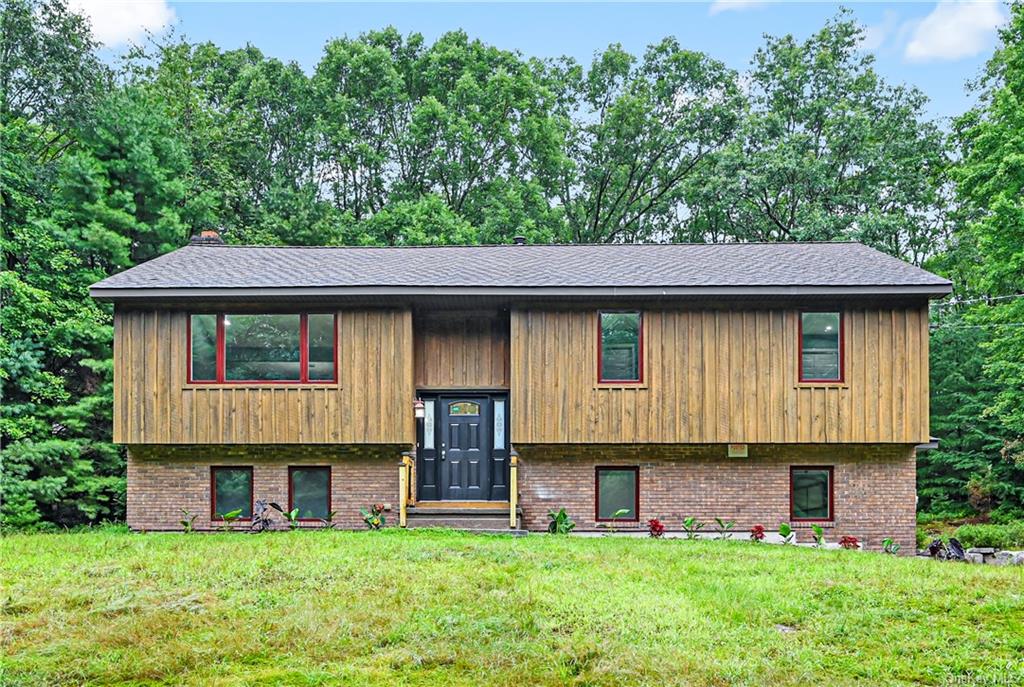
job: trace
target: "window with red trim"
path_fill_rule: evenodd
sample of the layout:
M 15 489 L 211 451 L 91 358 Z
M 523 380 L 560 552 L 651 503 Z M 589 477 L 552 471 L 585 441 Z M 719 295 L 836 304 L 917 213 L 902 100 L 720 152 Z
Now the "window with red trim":
M 337 327 L 335 314 L 276 314 L 191 314 L 189 320 L 189 381 L 196 383 L 332 383 L 336 381 Z
M 596 467 L 595 487 L 596 493 L 596 521 L 639 521 L 639 467 L 629 466 L 627 467 Z
M 643 337 L 642 314 L 638 312 L 599 312 L 598 350 L 598 378 L 600 383 L 641 383 L 643 376 Z
M 219 521 L 226 514 L 239 511 L 239 518 L 247 519 L 252 517 L 253 507 L 253 467 L 233 467 L 217 466 L 211 468 L 211 518 Z
M 330 467 L 318 467 L 298 466 L 289 468 L 289 501 L 288 510 L 298 509 L 298 519 L 303 520 L 313 520 L 326 519 L 330 511 L 331 472 Z
M 799 381 L 804 382 L 843 382 L 843 328 L 841 312 L 804 312 L 800 314 L 799 329 Z
M 834 503 L 833 468 L 829 466 L 790 466 L 790 491 L 791 521 L 832 521 L 834 517 Z

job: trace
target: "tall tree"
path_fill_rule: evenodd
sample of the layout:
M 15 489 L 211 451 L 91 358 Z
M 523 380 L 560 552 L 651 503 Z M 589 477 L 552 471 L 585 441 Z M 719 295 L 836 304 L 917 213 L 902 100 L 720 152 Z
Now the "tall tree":
M 1001 32 L 1001 44 L 987 66 L 985 74 L 979 85 L 981 104 L 956 122 L 956 139 L 961 147 L 962 161 L 954 171 L 958 195 L 966 221 L 958 236 L 961 253 L 972 258 L 970 263 L 960 266 L 970 293 L 987 299 L 971 311 L 974 322 L 990 331 L 992 336 L 986 343 L 985 373 L 999 387 L 989 410 L 1000 420 L 1006 434 L 1008 455 L 1024 464 L 1024 447 L 1020 444 L 1024 433 L 1024 260 L 1024 4 L 1013 3 L 1009 23 Z
M 554 82 L 561 84 L 559 102 L 562 125 L 568 130 L 565 163 L 550 170 L 550 193 L 565 210 L 568 232 L 565 239 L 577 242 L 625 242 L 665 240 L 688 212 L 683 200 L 686 183 L 696 177 L 709 158 L 731 139 L 744 109 L 735 73 L 705 55 L 684 49 L 670 37 L 649 48 L 640 63 L 616 44 L 597 56 L 588 71 L 568 59 L 551 65 Z
M 134 83 L 151 91 L 170 115 L 175 118 L 190 159 L 189 196 L 195 198 L 196 223 L 215 226 L 236 242 L 308 245 L 340 242 L 342 236 L 341 221 L 321 197 L 316 148 L 317 117 L 310 80 L 296 64 L 267 58 L 253 46 L 226 52 L 209 43 L 192 45 L 180 40 L 157 46 L 151 55 L 137 50 L 130 60 Z
M 417 33 L 404 40 L 393 28 L 329 42 L 314 76 L 322 144 L 321 177 L 336 207 L 360 223 L 394 202 L 406 204 L 434 195 L 442 199 L 451 211 L 480 230 L 480 241 L 502 241 L 519 232 L 541 240 L 550 239 L 558 228 L 560 213 L 546 200 L 537 176 L 561 160 L 560 131 L 551 117 L 552 95 L 536 68 L 517 55 L 470 39 L 461 31 L 445 34 L 429 47 Z M 373 222 L 359 230 L 360 241 L 387 242 L 395 236 L 373 234 Z
M 937 250 L 943 233 L 941 183 L 947 163 L 942 133 L 924 114 L 925 96 L 915 89 L 887 84 L 873 69 L 874 57 L 860 49 L 864 31 L 844 12 L 802 43 L 791 36 L 767 37 L 765 46 L 757 51 L 745 82 L 750 106 L 736 137 L 690 180 L 686 196 L 690 214 L 678 224 L 677 239 L 698 241 L 751 240 L 759 241 L 856 239 L 917 264 Z
M 0 120 L 5 130 L 4 146 L 26 151 L 32 162 L 47 162 L 57 157 L 74 141 L 73 132 L 82 126 L 109 81 L 109 72 L 95 55 L 96 43 L 90 34 L 87 21 L 70 10 L 64 0 L 6 0 L 0 7 Z
M 0 367 L 3 371 L 3 405 L 0 409 L 0 438 L 3 444 L 2 511 L 4 524 L 25 526 L 43 522 L 77 524 L 121 517 L 124 506 L 124 463 L 121 450 L 110 443 L 112 384 L 110 307 L 88 298 L 88 286 L 106 275 L 180 246 L 189 233 L 182 217 L 189 213 L 183 177 L 187 176 L 188 162 L 172 121 L 142 89 L 128 88 L 111 91 L 90 113 L 88 128 L 69 133 L 76 144 L 55 163 L 45 202 L 34 204 L 22 218 L 5 221 L 3 247 L 8 268 L 0 277 L 4 306 L 0 313 Z
M 919 511 L 957 516 L 978 509 L 999 509 L 1011 513 L 1024 507 L 1024 467 L 1001 458 L 1005 433 L 998 419 L 986 411 L 994 402 L 1000 387 L 984 373 L 985 347 L 992 336 L 989 328 L 976 326 L 960 312 L 941 306 L 934 320 L 931 341 L 931 430 L 939 439 L 939 449 L 920 453 L 918 457 L 918 483 Z

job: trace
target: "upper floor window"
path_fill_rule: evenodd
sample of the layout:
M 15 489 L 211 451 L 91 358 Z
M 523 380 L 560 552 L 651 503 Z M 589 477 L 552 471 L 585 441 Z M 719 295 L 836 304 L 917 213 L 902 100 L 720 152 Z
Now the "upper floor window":
M 599 383 L 638 383 L 642 381 L 643 370 L 642 349 L 643 334 L 642 329 L 642 315 L 638 312 L 600 312 L 599 317 L 599 342 L 598 353 Z
M 843 382 L 843 357 L 842 348 L 843 338 L 842 317 L 840 312 L 801 312 L 800 326 L 799 381 L 804 382 Z
M 336 382 L 336 323 L 334 314 L 191 314 L 189 322 L 190 343 L 189 381 L 231 383 L 259 382 L 276 383 Z

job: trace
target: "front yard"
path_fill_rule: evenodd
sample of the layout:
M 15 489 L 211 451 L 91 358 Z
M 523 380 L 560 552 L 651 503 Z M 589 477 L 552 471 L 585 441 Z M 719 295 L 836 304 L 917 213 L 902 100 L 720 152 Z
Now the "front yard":
M 735 542 L 532 536 L 521 539 L 434 531 L 334 532 L 284 532 L 261 535 L 138 535 L 104 530 L 78 534 L 5 536 L 0 542 L 0 685 L 667 685 L 1024 684 L 1024 570 L 888 557 L 852 551 L 826 551 Z

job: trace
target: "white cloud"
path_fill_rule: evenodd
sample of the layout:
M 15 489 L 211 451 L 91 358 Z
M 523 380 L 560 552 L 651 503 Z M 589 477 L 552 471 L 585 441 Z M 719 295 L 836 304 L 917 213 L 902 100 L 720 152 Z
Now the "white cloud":
M 873 51 L 878 50 L 890 37 L 897 28 L 899 23 L 899 14 L 892 10 L 886 9 L 883 13 L 882 21 L 878 24 L 870 25 L 864 27 L 864 34 L 861 43 L 862 50 Z
M 977 2 L 958 0 L 943 0 L 935 5 L 933 11 L 914 26 L 904 54 L 908 60 L 916 62 L 937 61 L 941 60 L 950 61 L 973 56 L 987 50 L 993 45 L 996 34 L 996 28 L 1006 20 L 1001 4 L 990 0 Z
M 94 37 L 108 47 L 112 47 L 141 39 L 147 31 L 158 33 L 174 21 L 175 13 L 168 5 L 166 0 L 69 0 L 69 7 L 90 20 Z
M 770 0 L 713 0 L 709 8 L 709 14 L 714 15 L 722 12 L 742 10 L 760 6 L 765 4 Z

